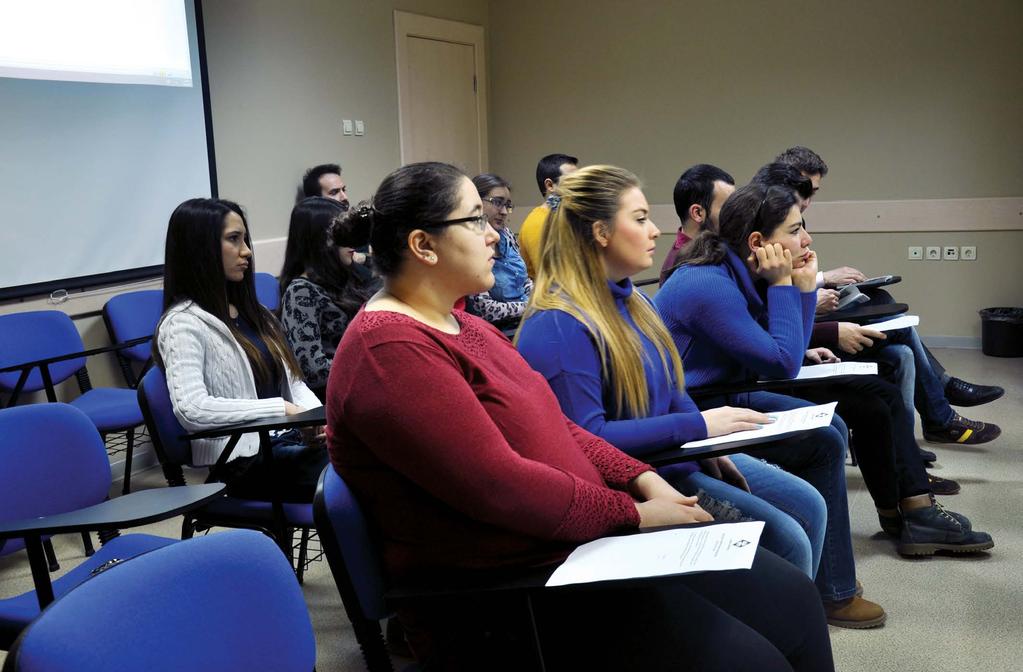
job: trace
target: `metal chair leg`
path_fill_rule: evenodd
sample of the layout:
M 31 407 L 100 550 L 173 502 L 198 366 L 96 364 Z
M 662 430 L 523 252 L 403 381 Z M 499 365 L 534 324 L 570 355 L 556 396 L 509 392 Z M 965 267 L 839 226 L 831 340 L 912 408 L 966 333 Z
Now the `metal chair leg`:
M 302 528 L 296 571 L 297 577 L 299 584 L 303 584 L 304 578 L 304 574 L 307 556 L 308 543 L 310 535 L 310 530 L 307 528 Z
M 48 568 L 51 573 L 59 570 L 60 566 L 57 560 L 51 539 L 45 539 L 42 543 L 45 556 L 48 564 Z
M 84 550 L 86 557 L 91 557 L 95 552 L 92 541 L 91 536 L 89 532 L 82 532 L 81 534 L 83 545 Z
M 101 545 L 104 545 L 116 537 L 120 536 L 120 531 L 116 530 L 105 530 L 98 532 L 98 535 Z
M 124 469 L 122 494 L 130 494 L 130 485 L 133 454 L 135 428 L 129 428 L 126 432 L 125 464 Z

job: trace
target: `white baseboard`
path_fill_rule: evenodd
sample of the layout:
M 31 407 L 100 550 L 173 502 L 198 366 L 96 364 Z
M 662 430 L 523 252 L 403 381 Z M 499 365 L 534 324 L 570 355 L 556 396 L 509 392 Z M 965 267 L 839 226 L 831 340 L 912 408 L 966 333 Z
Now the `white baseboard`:
M 981 338 L 951 336 L 933 335 L 929 336 L 921 335 L 921 339 L 925 345 L 932 347 L 939 348 L 972 349 L 977 350 L 981 349 Z

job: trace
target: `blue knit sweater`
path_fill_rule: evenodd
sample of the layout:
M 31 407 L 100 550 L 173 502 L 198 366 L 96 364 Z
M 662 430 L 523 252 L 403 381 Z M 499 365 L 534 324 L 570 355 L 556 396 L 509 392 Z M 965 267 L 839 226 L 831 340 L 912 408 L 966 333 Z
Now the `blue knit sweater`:
M 654 302 L 670 332 L 683 359 L 688 386 L 695 387 L 765 378 L 792 378 L 799 372 L 812 333 L 816 298 L 814 292 L 802 293 L 794 286 L 771 286 L 764 289 L 764 283 L 754 281 L 744 261 L 730 249 L 727 257 L 721 265 L 682 266 L 673 273 L 655 296 Z
M 544 310 L 532 315 L 520 325 L 518 349 L 529 364 L 546 378 L 558 399 L 565 415 L 585 429 L 603 438 L 625 452 L 636 457 L 707 437 L 706 425 L 696 406 L 686 393 L 678 389 L 665 373 L 654 344 L 640 333 L 644 354 L 644 368 L 649 394 L 648 417 L 618 419 L 613 390 L 602 380 L 600 355 L 585 325 L 569 314 L 558 310 Z M 632 282 L 627 279 L 620 284 L 608 283 L 620 314 L 635 330 L 635 325 L 625 306 L 625 300 L 633 291 Z M 692 463 L 685 463 L 683 470 L 690 472 L 698 467 Z

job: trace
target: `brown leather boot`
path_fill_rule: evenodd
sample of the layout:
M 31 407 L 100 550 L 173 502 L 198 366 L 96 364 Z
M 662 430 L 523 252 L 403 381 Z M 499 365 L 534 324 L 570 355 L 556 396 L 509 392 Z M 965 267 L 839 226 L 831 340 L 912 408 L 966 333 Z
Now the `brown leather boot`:
M 886 620 L 885 610 L 879 605 L 859 596 L 855 596 L 836 602 L 825 602 L 824 606 L 828 623 L 836 627 L 856 629 L 866 629 L 881 626 Z

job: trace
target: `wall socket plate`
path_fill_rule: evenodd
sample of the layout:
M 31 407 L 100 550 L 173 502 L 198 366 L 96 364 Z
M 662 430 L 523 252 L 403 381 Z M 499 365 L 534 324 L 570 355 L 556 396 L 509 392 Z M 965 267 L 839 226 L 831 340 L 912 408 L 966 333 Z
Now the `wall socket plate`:
M 959 248 L 955 246 L 947 246 L 943 248 L 943 260 L 958 260 L 959 256 Z
M 355 132 L 354 130 L 356 136 L 363 136 L 365 133 L 365 128 L 363 120 L 355 120 Z
M 919 260 L 923 258 L 923 247 L 919 246 L 908 246 L 908 259 L 913 260 Z
M 977 256 L 977 250 L 975 246 L 961 246 L 960 251 L 960 260 L 976 260 Z
M 343 135 L 347 136 L 351 136 L 353 133 L 353 127 L 352 120 L 348 119 L 342 119 L 342 129 Z
M 937 246 L 927 246 L 925 252 L 925 258 L 928 260 L 941 260 L 941 248 Z

